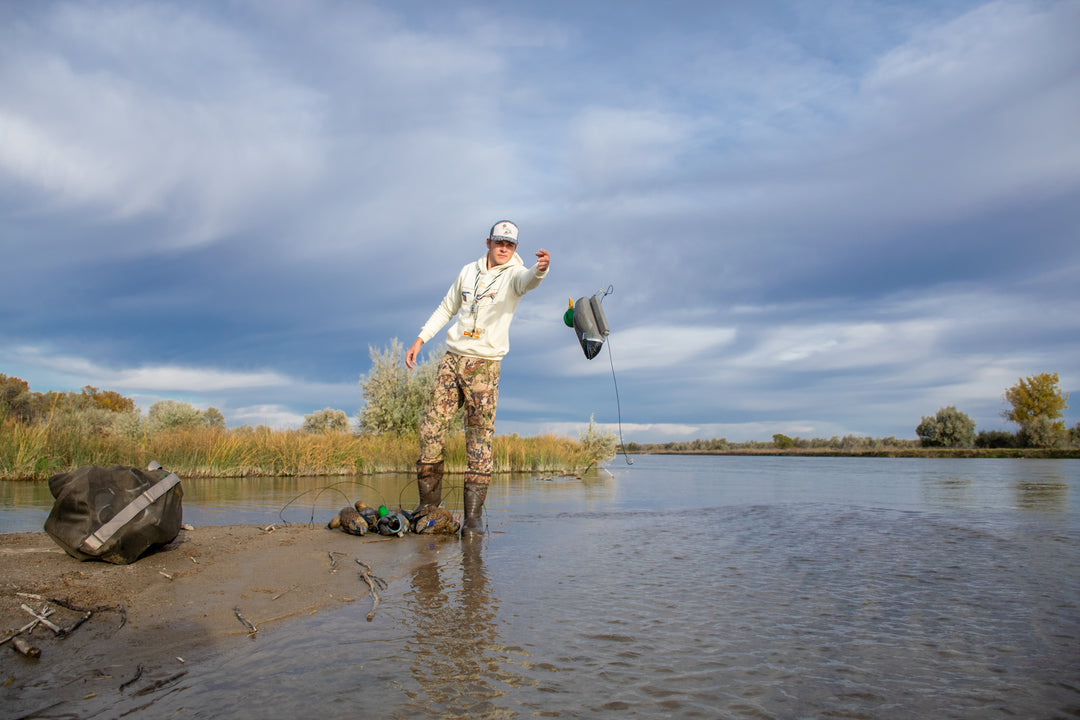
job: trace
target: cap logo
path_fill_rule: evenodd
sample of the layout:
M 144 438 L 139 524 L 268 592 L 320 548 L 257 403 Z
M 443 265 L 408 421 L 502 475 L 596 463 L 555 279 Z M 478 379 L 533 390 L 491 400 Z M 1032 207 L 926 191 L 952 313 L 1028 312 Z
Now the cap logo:
M 517 244 L 518 240 L 518 228 L 514 223 L 507 221 L 500 221 L 493 226 L 490 235 L 491 240 L 505 240 Z

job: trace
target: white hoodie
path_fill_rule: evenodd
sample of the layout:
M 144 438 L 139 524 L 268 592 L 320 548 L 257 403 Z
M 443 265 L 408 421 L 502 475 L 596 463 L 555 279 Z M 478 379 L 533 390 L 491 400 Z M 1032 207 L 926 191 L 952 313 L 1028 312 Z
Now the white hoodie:
M 521 258 L 516 252 L 506 264 L 487 270 L 487 253 L 477 261 L 464 266 L 442 301 L 422 328 L 418 337 L 426 343 L 449 321 L 457 314 L 457 320 L 448 331 L 446 343 L 449 351 L 462 356 L 499 360 L 509 351 L 509 329 L 518 304 L 525 294 L 539 286 L 547 272 L 525 267 Z

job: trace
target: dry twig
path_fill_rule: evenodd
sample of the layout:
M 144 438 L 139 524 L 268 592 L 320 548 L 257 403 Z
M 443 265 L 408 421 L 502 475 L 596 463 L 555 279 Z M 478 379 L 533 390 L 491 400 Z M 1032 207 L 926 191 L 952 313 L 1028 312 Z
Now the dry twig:
M 20 605 L 22 609 L 33 617 L 39 622 L 52 630 L 57 635 L 63 634 L 62 629 L 47 619 L 48 615 L 52 615 L 52 611 L 47 607 L 43 609 L 41 613 L 37 612 L 24 603 Z
M 134 695 L 139 696 L 148 694 L 160 688 L 181 678 L 187 674 L 186 670 L 161 680 L 157 681 L 135 692 Z
M 241 611 L 238 605 L 234 609 L 235 614 L 239 621 L 244 625 L 248 632 L 252 636 L 258 632 L 256 626 L 246 619 L 241 612 Z
M 366 618 L 369 622 L 373 620 L 375 612 L 380 600 L 377 588 L 379 587 L 386 588 L 386 583 L 380 577 L 371 574 L 371 568 L 367 565 L 358 559 L 354 559 L 357 564 L 361 567 L 360 573 L 362 578 L 368 586 L 373 599 L 373 606 Z
M 133 678 L 123 683 L 119 687 L 119 691 L 123 692 L 124 689 L 134 683 L 140 679 L 143 673 L 143 667 L 141 664 L 137 666 L 136 672 Z
M 34 659 L 40 658 L 41 654 L 41 649 L 33 645 L 32 645 L 23 638 L 18 636 L 16 636 L 11 639 L 14 649 L 26 657 Z
M 35 616 L 34 620 L 13 632 L 10 632 L 8 636 L 0 640 L 0 646 L 12 640 L 23 633 L 31 630 L 38 625 L 40 621 Z M 45 615 L 50 615 L 54 612 L 50 609 Z

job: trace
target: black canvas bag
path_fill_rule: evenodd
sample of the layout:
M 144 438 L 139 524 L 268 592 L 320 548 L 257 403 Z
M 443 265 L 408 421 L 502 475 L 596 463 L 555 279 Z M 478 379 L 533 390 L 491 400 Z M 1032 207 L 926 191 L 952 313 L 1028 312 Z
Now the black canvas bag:
M 145 470 L 119 465 L 111 467 L 87 466 L 51 477 L 48 486 L 56 501 L 43 528 L 68 554 L 80 560 L 99 559 L 115 564 L 131 564 L 152 547 L 169 543 L 178 535 L 182 522 L 182 492 L 179 477 L 152 462 L 151 469 Z

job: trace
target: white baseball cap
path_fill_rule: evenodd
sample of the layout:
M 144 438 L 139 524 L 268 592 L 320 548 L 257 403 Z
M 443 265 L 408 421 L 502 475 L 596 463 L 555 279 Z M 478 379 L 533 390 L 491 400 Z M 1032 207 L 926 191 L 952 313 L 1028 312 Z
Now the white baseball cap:
M 512 222 L 505 220 L 497 222 L 492 227 L 488 238 L 493 241 L 506 241 L 518 244 L 518 227 Z

